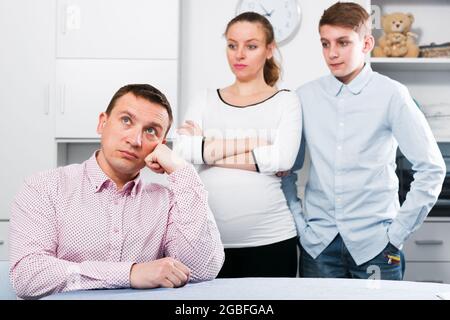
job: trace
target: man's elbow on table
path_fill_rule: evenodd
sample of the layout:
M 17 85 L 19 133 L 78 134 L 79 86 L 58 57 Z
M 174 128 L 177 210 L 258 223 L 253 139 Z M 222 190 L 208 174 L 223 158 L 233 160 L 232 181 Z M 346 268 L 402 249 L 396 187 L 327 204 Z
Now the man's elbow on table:
M 223 246 L 217 250 L 216 254 L 212 256 L 209 262 L 202 265 L 197 268 L 196 272 L 192 272 L 190 282 L 197 282 L 214 280 L 219 273 L 223 265 L 225 257 Z
M 38 280 L 38 275 L 30 273 L 25 270 L 27 267 L 24 262 L 16 264 L 11 270 L 10 275 L 10 280 L 15 293 L 19 298 L 24 299 L 38 299 L 56 292 L 53 290 L 45 286 L 44 283 L 40 283 Z

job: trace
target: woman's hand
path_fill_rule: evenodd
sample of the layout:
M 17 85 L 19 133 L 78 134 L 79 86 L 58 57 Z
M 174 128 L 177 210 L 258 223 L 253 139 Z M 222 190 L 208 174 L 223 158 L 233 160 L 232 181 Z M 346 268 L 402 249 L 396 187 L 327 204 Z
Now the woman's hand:
M 177 133 L 181 135 L 196 136 L 203 136 L 203 132 L 199 125 L 193 121 L 189 120 L 187 120 L 177 129 Z
M 288 176 L 291 172 L 290 170 L 288 171 L 277 172 L 276 175 L 278 177 L 284 177 Z

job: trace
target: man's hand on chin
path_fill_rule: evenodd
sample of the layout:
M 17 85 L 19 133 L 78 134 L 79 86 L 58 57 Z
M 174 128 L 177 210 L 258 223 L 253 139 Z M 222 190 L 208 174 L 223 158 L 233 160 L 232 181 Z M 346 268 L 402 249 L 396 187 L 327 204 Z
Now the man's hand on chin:
M 149 169 L 156 173 L 161 174 L 165 173 L 170 174 L 177 170 L 181 169 L 187 165 L 187 162 L 179 156 L 168 147 L 164 144 L 159 143 L 155 148 L 145 159 L 146 164 Z

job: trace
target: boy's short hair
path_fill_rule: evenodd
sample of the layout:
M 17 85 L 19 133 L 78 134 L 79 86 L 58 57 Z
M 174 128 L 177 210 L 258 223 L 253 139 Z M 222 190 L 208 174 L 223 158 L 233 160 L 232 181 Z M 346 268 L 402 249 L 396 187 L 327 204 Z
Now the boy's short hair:
M 349 28 L 353 29 L 356 32 L 362 37 L 371 33 L 371 24 L 370 16 L 366 10 L 360 5 L 355 3 L 349 2 L 338 2 L 333 5 L 324 11 L 319 23 L 319 28 L 325 25 L 337 26 Z

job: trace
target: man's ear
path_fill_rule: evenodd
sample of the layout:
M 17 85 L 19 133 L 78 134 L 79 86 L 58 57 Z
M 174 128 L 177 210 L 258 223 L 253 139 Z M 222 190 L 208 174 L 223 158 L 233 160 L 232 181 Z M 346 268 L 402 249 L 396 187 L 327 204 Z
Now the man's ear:
M 97 132 L 100 136 L 103 132 L 104 126 L 105 126 L 108 119 L 108 115 L 104 112 L 103 112 L 99 115 L 99 119 L 97 127 Z

